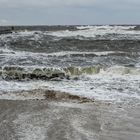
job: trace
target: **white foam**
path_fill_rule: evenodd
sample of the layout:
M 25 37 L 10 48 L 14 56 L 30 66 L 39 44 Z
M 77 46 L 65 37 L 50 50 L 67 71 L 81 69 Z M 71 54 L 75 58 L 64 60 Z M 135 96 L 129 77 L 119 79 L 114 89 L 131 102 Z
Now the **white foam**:
M 29 95 L 27 91 L 36 90 L 34 89 L 39 89 L 41 86 L 43 82 L 44 81 L 27 81 L 23 82 L 15 81 L 7 81 L 1 80 L 0 83 L 1 87 L 0 85 L 0 99 L 16 100 L 22 100 L 37 99 L 44 99 L 44 94 L 42 93 L 33 92 L 33 94 L 31 91 Z
M 15 39 L 16 39 L 20 37 L 31 37 L 29 38 L 33 40 L 37 40 L 37 41 L 45 35 L 49 35 L 59 37 L 76 37 L 78 36 L 80 40 L 81 35 L 83 37 L 91 38 L 95 38 L 97 36 L 101 36 L 109 34 L 115 34 L 122 35 L 121 37 L 127 38 L 129 34 L 129 38 L 138 39 L 139 39 L 140 35 L 140 31 L 134 30 L 133 30 L 135 26 L 111 26 L 107 25 L 101 26 L 91 26 L 87 25 L 89 26 L 77 26 L 77 29 L 79 30 L 73 31 L 68 30 L 54 31 L 27 31 L 29 30 L 14 32 L 11 34 L 1 35 L 1 40 L 7 40 L 7 42 L 10 38 Z M 54 40 L 59 40 L 59 38 L 54 38 Z M 113 35 L 112 39 L 115 38 Z
M 84 55 L 87 55 L 94 54 L 98 56 L 111 54 L 115 53 L 119 53 L 120 54 L 125 52 L 119 51 L 112 51 L 96 52 L 83 52 L 69 51 L 65 51 L 53 53 L 36 53 L 32 52 L 20 51 L 14 51 L 10 49 L 6 48 L 2 48 L 1 47 L 0 52 L 3 52 L 0 55 L 1 57 L 2 55 L 0 64 L 2 65 L 5 64 L 3 65 L 10 63 L 8 62 L 12 60 L 13 64 L 14 63 L 18 60 L 26 60 L 26 64 L 29 63 L 27 64 L 32 64 L 32 60 L 31 62 L 28 58 L 30 57 L 35 60 L 38 61 L 40 61 L 41 59 L 42 64 L 46 65 L 46 61 L 47 62 L 49 61 L 49 57 L 51 57 L 50 59 L 55 57 L 59 57 L 66 56 L 68 57 L 73 54 L 78 56 L 78 54 L 82 55 L 84 58 Z M 19 62 L 22 63 L 22 61 Z
M 0 55 L 13 53 L 14 52 L 6 47 L 1 47 L 0 49 L 0 53 L 3 53 L 1 54 Z
M 1 84 L 0 89 L 1 91 L 8 92 L 19 91 L 26 90 L 30 90 L 35 88 L 35 85 L 38 89 L 39 88 L 36 82 L 27 82 L 29 81 L 23 82 L 9 81 L 0 80 L 0 86 Z
M 4 53 L 1 55 L 5 54 L 4 55 L 8 54 L 6 55 L 10 57 L 14 56 L 18 56 L 16 57 L 21 56 L 19 57 L 28 56 L 40 56 L 38 55 L 46 57 L 49 56 L 53 56 L 51 57 L 56 56 L 65 56 L 67 55 L 78 54 L 76 55 L 81 54 L 85 55 L 84 54 L 86 55 L 89 54 L 94 54 L 98 56 L 111 54 L 118 53 L 125 53 L 122 51 L 110 51 L 96 52 L 98 51 L 94 52 L 83 52 L 69 51 L 61 51 L 53 53 L 36 53 L 32 52 L 20 51 L 14 51 L 10 49 L 6 48 L 1 48 L 0 51 Z
M 94 26 L 88 25 L 86 26 L 77 26 L 77 29 L 83 30 L 84 29 L 91 29 L 95 28 L 100 29 L 123 29 L 124 30 L 133 29 L 137 26 L 118 26 L 120 25 L 116 26 L 104 25 Z
M 83 52 L 69 51 L 64 51 L 62 52 L 50 53 L 46 55 L 51 56 L 63 56 L 67 55 L 78 54 L 76 55 L 81 54 L 85 55 L 84 54 L 86 55 L 89 54 L 94 54 L 98 56 L 111 54 L 116 53 L 125 53 L 121 51 L 110 51 L 96 52 Z
M 12 39 L 16 40 L 17 39 L 21 37 L 24 37 L 22 38 L 26 37 L 30 37 L 30 39 L 38 41 L 41 37 L 42 39 L 42 36 L 41 35 L 45 33 L 41 31 L 29 31 L 25 30 L 23 31 L 14 32 L 11 34 L 4 34 L 0 36 L 0 40 L 5 41 L 3 42 L 7 42 L 11 40 Z
M 133 35 L 133 36 L 130 36 L 133 38 L 134 36 L 135 35 L 140 35 L 140 31 L 136 31 L 132 29 L 136 26 L 111 26 L 108 25 L 104 26 L 79 26 L 76 28 L 80 30 L 74 31 L 68 31 L 70 30 L 60 31 L 50 32 L 47 34 L 59 37 L 74 37 L 78 36 L 89 37 L 87 38 L 93 37 L 93 38 L 97 36 L 98 35 L 102 36 L 108 34 L 117 34 L 128 35 Z
M 108 34 L 121 34 L 125 36 L 126 35 L 131 35 L 132 39 L 133 38 L 139 39 L 140 33 L 140 31 L 134 30 L 135 26 L 111 26 L 107 25 L 101 26 L 91 26 L 87 25 L 89 26 L 79 26 L 75 27 L 79 30 L 73 31 L 66 30 L 56 31 L 30 31 L 26 30 L 22 31 L 14 32 L 11 34 L 7 34 L 1 35 L 1 40 L 7 40 L 7 41 L 11 38 L 15 39 L 21 37 L 32 37 L 29 39 L 38 40 L 43 37 L 41 36 L 43 35 L 49 35 L 59 37 L 72 37 L 81 36 L 89 38 L 93 37 L 93 38 L 99 35 L 102 36 Z M 54 38 L 54 40 L 58 40 L 60 39 Z
M 100 73 L 104 75 L 114 75 L 112 74 L 119 75 L 140 75 L 140 68 L 138 67 L 130 67 L 116 66 L 111 66 L 113 67 L 106 68 L 101 70 Z
M 64 92 L 68 92 L 75 95 L 82 96 L 98 100 L 116 101 L 117 102 L 130 99 L 140 99 L 140 92 L 139 85 L 138 81 L 140 80 L 137 76 L 121 76 L 105 75 L 99 74 L 101 75 L 89 76 L 88 79 L 75 81 L 60 82 L 56 82 L 48 83 L 50 88 L 54 90 L 59 90 Z
M 116 73 L 111 74 L 107 74 L 99 73 L 100 74 L 92 75 L 82 75 L 79 80 L 64 80 L 57 82 L 59 81 L 38 81 L 22 82 L 4 81 L 0 81 L 0 90 L 1 92 L 0 99 L 22 100 L 33 99 L 43 99 L 44 97 L 42 93 L 41 92 L 37 93 L 23 92 L 25 93 L 19 92 L 23 90 L 25 91 L 37 89 L 47 89 L 65 92 L 67 92 L 71 94 L 89 98 L 97 100 L 111 101 L 118 102 L 131 99 L 136 99 L 140 100 L 140 87 L 139 89 L 140 81 L 140 76 L 136 75 L 126 74 L 127 75 L 115 74 Z M 15 95 L 14 93 L 15 90 Z
M 17 127 L 15 128 L 17 133 L 15 134 L 19 135 L 19 140 L 44 140 L 46 136 L 46 128 L 42 125 L 40 126 L 37 124 L 36 123 L 37 122 L 38 123 L 38 121 L 37 121 L 35 122 L 33 121 L 30 120 L 34 119 L 32 117 L 37 114 L 34 114 L 30 112 L 31 113 L 23 113 L 19 114 L 15 120 L 13 122 Z M 30 123 L 28 122 L 29 120 L 30 122 Z M 38 115 L 40 115 L 39 113 Z M 32 122 L 33 122 L 34 122 L 33 124 Z M 42 123 L 44 123 L 43 121 Z M 47 124 L 49 124 L 48 122 Z

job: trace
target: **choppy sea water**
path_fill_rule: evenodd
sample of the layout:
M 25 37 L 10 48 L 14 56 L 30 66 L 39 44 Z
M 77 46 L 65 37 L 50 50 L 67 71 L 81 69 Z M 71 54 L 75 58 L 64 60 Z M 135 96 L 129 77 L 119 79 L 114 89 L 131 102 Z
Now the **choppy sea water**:
M 69 26 L 64 26 L 64 28 L 57 30 L 57 26 L 54 30 L 48 29 L 44 29 L 44 27 L 40 27 L 36 30 L 31 27 L 23 27 L 26 29 L 19 29 L 10 34 L 6 34 L 0 35 L 0 99 L 10 99 L 14 100 L 18 99 L 22 100 L 39 98 L 39 95 L 32 95 L 28 92 L 23 96 L 19 94 L 24 91 L 31 91 L 37 89 L 49 89 L 58 91 L 67 92 L 71 94 L 98 100 L 121 102 L 132 100 L 140 100 L 140 30 L 136 30 L 136 26 L 111 26 L 108 25 L 104 26 L 74 26 L 72 30 Z

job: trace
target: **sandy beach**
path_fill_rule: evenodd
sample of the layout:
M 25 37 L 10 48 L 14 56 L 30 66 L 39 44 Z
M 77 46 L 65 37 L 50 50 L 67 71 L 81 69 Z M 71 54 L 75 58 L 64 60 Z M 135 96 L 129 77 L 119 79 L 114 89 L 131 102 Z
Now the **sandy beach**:
M 0 139 L 3 140 L 63 140 L 139 140 L 140 134 L 140 105 L 138 104 L 133 105 L 130 103 L 129 105 L 98 102 L 79 103 L 75 101 L 62 102 L 62 101 L 33 100 L 20 101 L 0 100 Z

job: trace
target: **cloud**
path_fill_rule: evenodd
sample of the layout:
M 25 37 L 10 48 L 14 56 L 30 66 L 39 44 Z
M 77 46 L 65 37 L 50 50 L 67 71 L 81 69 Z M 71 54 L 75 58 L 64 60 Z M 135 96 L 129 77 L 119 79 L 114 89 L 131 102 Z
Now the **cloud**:
M 0 25 L 7 25 L 8 24 L 8 20 L 4 19 L 0 19 Z
M 97 6 L 111 7 L 124 6 L 124 7 L 131 6 L 135 6 L 133 5 L 137 6 L 140 5 L 140 1 L 138 0 L 0 0 L 0 7 L 16 8 L 25 7 L 25 8 L 30 7 L 30 8 L 39 7 L 44 7 L 48 8 L 55 7 L 90 7 L 98 5 Z
M 92 5 L 96 2 L 98 1 L 96 0 L 21 0 L 23 1 L 17 0 L 0 0 L 0 4 L 1 6 L 3 5 L 7 6 L 6 5 L 10 7 L 11 5 L 11 7 L 21 6 L 25 5 L 23 6 L 42 6 L 49 7 L 68 6 L 75 6 Z
M 0 0 L 0 9 L 2 8 L 6 10 L 6 9 L 11 8 L 18 9 L 22 8 L 26 9 L 29 8 L 33 9 L 38 8 L 51 8 L 60 7 L 58 8 L 65 7 L 81 7 L 86 8 L 90 7 L 94 8 L 94 7 L 98 8 L 102 10 L 101 8 L 105 9 L 117 9 L 117 10 L 121 8 L 122 9 L 128 8 L 131 9 L 136 7 L 137 9 L 140 5 L 140 1 L 138 0 Z
M 112 24 L 112 23 L 116 24 L 118 23 L 122 24 L 129 23 L 133 24 L 134 23 L 140 23 L 139 15 L 140 11 L 140 0 L 0 0 L 0 24 L 21 24 L 19 25 L 28 24 L 81 24 L 104 24 L 108 23 Z M 7 19 L 9 21 L 4 21 L 3 19 Z

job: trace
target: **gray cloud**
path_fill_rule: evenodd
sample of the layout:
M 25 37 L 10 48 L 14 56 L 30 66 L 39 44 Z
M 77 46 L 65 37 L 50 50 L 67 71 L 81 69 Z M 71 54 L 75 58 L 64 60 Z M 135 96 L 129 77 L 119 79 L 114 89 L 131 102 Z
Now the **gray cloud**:
M 25 6 L 34 6 L 41 7 L 39 6 L 48 7 L 52 7 L 69 6 L 93 6 L 97 4 L 107 4 L 109 5 L 114 3 L 115 4 L 119 4 L 117 5 L 124 4 L 124 5 L 131 4 L 140 4 L 140 1 L 138 0 L 21 0 L 23 1 L 17 0 L 0 0 L 0 5 L 3 6 L 3 5 L 6 6 L 13 7 L 22 6 L 20 7 Z
M 10 7 L 14 6 L 12 7 L 21 6 L 26 6 L 24 5 L 29 6 L 36 6 L 40 7 L 39 6 L 47 7 L 51 7 L 66 6 L 72 6 L 79 5 L 77 6 L 86 5 L 92 5 L 98 1 L 96 0 L 21 0 L 23 1 L 17 0 L 0 0 L 0 4 L 3 5 L 12 6 Z
M 0 24 L 6 25 L 11 24 L 65 24 L 109 24 L 107 23 L 114 24 L 119 24 L 117 23 L 124 24 L 129 24 L 140 23 L 139 15 L 140 11 L 140 1 L 138 0 L 21 0 L 23 1 L 17 0 L 0 0 Z
M 0 19 L 0 25 L 6 25 L 8 22 L 6 19 Z

